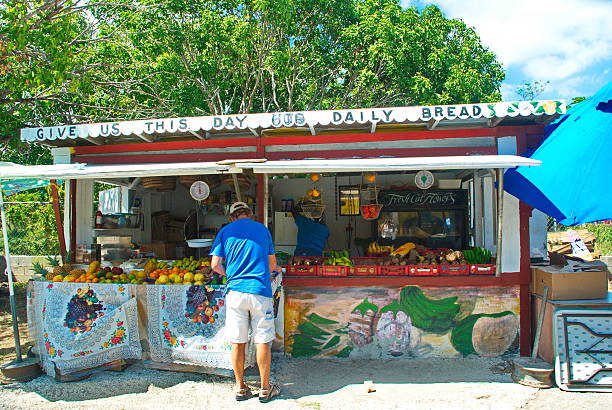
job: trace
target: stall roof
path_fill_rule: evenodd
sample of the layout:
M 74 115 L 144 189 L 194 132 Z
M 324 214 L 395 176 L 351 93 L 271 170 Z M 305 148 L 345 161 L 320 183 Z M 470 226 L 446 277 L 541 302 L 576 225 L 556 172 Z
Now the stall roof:
M 37 142 L 55 146 L 88 145 L 102 145 L 118 143 L 168 141 L 179 138 L 192 140 L 231 137 L 242 135 L 261 136 L 265 131 L 280 130 L 316 135 L 322 132 L 334 132 L 341 133 L 361 131 L 374 132 L 378 129 L 390 127 L 412 129 L 416 127 L 428 129 L 486 128 L 501 125 L 527 125 L 548 122 L 567 111 L 565 101 L 547 100 L 432 106 L 420 106 L 335 110 L 286 112 L 186 117 L 69 125 L 21 129 L 21 140 L 29 142 Z
M 244 163 L 235 164 L 236 168 L 251 169 L 256 173 L 282 174 L 293 173 L 326 172 L 398 171 L 437 170 L 510 168 L 518 166 L 540 166 L 542 161 L 511 155 L 474 155 L 469 156 L 418 157 L 400 158 L 362 158 L 326 160 L 291 160 Z
M 222 165 L 212 162 L 190 162 L 185 163 L 143 164 L 117 165 L 93 165 L 81 164 L 43 165 L 30 166 L 18 165 L 4 166 L 0 167 L 0 179 L 30 178 L 43 179 L 90 179 L 113 178 L 140 177 L 166 176 L 171 175 L 194 175 L 242 172 L 238 168 L 232 168 L 228 165 Z

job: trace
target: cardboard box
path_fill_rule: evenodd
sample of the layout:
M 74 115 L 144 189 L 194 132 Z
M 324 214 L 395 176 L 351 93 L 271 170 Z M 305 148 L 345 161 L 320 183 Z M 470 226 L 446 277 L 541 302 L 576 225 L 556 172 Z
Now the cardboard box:
M 158 259 L 168 260 L 172 260 L 176 259 L 176 244 L 172 243 L 165 243 L 161 242 L 159 243 L 155 243 L 141 244 L 140 247 L 141 251 L 150 251 L 156 254 Z
M 607 297 L 608 279 L 608 269 L 604 266 L 599 266 L 595 265 L 584 271 L 570 272 L 565 272 L 562 267 L 553 266 L 537 267 L 532 269 L 532 293 L 539 295 L 543 295 L 544 286 L 549 286 L 548 299 L 553 300 L 571 300 L 602 299 Z

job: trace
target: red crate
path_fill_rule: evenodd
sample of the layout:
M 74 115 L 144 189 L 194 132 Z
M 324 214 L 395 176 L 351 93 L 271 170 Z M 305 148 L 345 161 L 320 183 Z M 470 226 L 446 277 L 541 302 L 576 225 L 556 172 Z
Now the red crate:
M 469 265 L 440 265 L 440 275 L 444 276 L 448 275 L 452 275 L 465 276 L 469 275 Z
M 318 266 L 318 275 L 321 276 L 347 276 L 348 272 L 348 267 L 346 266 L 328 266 L 320 265 L 322 266 Z
M 472 264 L 474 265 L 470 265 L 470 274 L 477 275 L 495 275 L 496 273 L 496 266 L 492 264 Z
M 408 272 L 410 276 L 440 276 L 440 265 L 408 265 Z
M 404 276 L 408 275 L 408 266 L 388 265 L 379 265 L 377 274 L 380 276 Z
M 318 276 L 318 267 L 320 266 L 314 265 L 287 265 L 285 275 L 288 276 Z
M 374 265 L 357 265 L 352 267 L 348 267 L 348 275 L 351 276 L 376 276 L 378 272 L 378 266 Z

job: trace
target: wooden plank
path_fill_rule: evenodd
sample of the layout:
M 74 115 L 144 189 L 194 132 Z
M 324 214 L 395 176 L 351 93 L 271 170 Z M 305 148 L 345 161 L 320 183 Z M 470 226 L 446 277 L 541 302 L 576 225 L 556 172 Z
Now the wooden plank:
M 177 363 L 169 363 L 157 362 L 148 360 L 144 360 L 142 365 L 146 368 L 150 368 L 160 370 L 171 371 L 186 372 L 202 374 L 210 374 L 227 377 L 234 377 L 233 371 L 228 369 L 224 369 L 194 365 L 181 364 Z

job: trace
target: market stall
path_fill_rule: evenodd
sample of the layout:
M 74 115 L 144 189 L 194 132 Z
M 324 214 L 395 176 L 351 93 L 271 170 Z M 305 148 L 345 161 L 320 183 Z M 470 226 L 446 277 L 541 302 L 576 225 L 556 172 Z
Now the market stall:
M 536 230 L 530 228 L 530 208 L 503 191 L 502 170 L 520 165 L 537 166 L 539 162 L 516 156 L 541 140 L 544 123 L 566 110 L 559 100 L 504 103 L 234 115 L 48 127 L 22 130 L 23 141 L 52 145 L 55 165 L 0 170 L 0 176 L 67 179 L 64 227 L 69 248 L 81 263 L 95 257 L 117 266 L 132 258 L 140 264 L 155 256 L 159 260 L 201 259 L 186 243 L 191 239 L 211 239 L 226 221 L 227 206 L 238 198 L 253 206 L 258 220 L 269 226 L 286 269 L 274 348 L 292 356 L 389 357 L 480 355 L 495 356 L 519 349 L 525 355 L 530 346 L 529 271 L 530 254 L 540 246 Z M 125 281 L 137 303 L 139 324 L 131 334 L 144 342 L 141 357 L 148 363 L 222 368 L 229 348 L 219 333 L 223 326 L 222 289 L 184 275 L 171 286 L 159 274 L 150 285 L 141 284 L 134 266 L 117 278 L 85 278 L 79 288 L 97 289 L 102 281 Z M 312 207 L 300 211 L 311 217 L 324 210 L 330 234 L 324 259 L 303 260 L 290 257 L 296 245 L 292 208 L 305 197 Z M 205 182 L 210 195 L 196 204 L 188 192 L 195 181 Z M 97 183 L 113 184 L 116 190 L 95 198 Z M 196 313 L 192 305 L 201 299 L 210 304 Z M 44 291 L 51 293 L 64 286 L 63 280 Z M 44 324 L 38 301 L 32 305 Z M 70 340 L 57 338 L 56 352 L 62 345 Z M 201 316 L 212 305 L 213 316 Z M 85 340 L 77 331 L 73 340 Z

